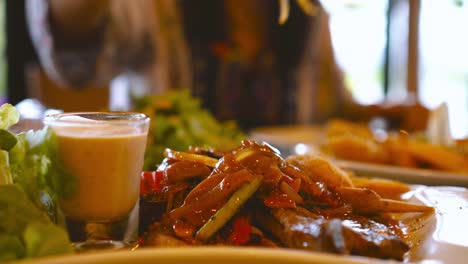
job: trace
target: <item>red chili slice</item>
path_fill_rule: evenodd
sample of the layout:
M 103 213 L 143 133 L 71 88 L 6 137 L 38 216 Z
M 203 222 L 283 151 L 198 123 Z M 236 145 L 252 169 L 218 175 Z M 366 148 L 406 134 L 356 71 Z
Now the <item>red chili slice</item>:
M 150 172 L 142 172 L 141 176 L 140 193 L 140 194 L 144 196 L 153 193 L 157 193 L 161 191 L 166 184 L 166 180 L 163 172 L 161 171 L 152 171 Z
M 246 244 L 250 242 L 251 236 L 251 225 L 249 219 L 241 216 L 241 217 L 236 218 L 233 222 L 233 230 L 229 238 L 229 240 L 232 244 L 237 245 L 242 245 Z

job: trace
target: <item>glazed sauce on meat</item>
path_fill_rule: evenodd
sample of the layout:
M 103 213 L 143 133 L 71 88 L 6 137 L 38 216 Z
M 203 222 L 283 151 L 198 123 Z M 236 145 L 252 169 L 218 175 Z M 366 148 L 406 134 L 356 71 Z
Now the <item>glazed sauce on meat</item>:
M 327 175 L 334 172 L 333 168 L 326 170 L 325 176 L 315 177 L 309 173 L 319 174 L 325 170 L 307 170 L 308 167 L 281 158 L 275 149 L 266 144 L 258 144 L 253 141 L 243 141 L 240 147 L 221 156 L 213 169 L 213 161 L 210 167 L 211 173 L 207 176 L 206 167 L 185 161 L 171 161 L 160 167 L 168 178 L 167 182 L 191 184 L 179 206 L 169 207 L 162 221 L 166 236 L 172 234 L 175 238 L 191 244 L 216 243 L 229 244 L 232 237 L 244 238 L 243 243 L 247 245 L 254 242 L 245 238 L 258 237 L 257 241 L 271 239 L 271 243 L 290 248 L 294 248 L 402 260 L 409 248 L 403 239 L 404 235 L 400 228 L 400 223 L 387 214 L 380 211 L 364 210 L 359 209 L 371 208 L 367 199 L 358 199 L 364 197 L 370 197 L 380 202 L 378 195 L 365 188 L 354 188 L 351 180 L 340 184 L 340 178 L 330 180 L 330 177 L 337 177 L 341 175 Z M 237 190 L 260 177 L 262 181 L 239 208 L 221 224 L 221 229 L 215 231 L 214 235 L 206 239 L 200 238 L 199 233 L 216 221 L 209 221 L 212 216 L 221 209 Z M 312 166 L 334 167 L 332 163 L 322 163 L 318 158 Z M 238 218 L 243 218 L 247 224 L 235 226 L 235 223 L 243 223 Z M 195 154 L 202 155 L 199 149 Z
M 199 184 L 186 197 L 182 206 L 171 211 L 170 214 L 171 219 L 182 219 L 195 226 L 200 226 L 206 222 L 227 200 L 236 190 L 244 184 L 249 182 L 253 179 L 254 175 L 247 170 L 243 169 L 233 173 L 221 173 L 213 174 Z

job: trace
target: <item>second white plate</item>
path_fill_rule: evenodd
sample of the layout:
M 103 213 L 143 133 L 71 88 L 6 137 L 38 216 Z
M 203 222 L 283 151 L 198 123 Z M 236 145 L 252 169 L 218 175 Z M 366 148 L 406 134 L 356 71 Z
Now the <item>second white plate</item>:
M 333 162 L 342 168 L 350 170 L 356 173 L 357 175 L 362 176 L 385 178 L 416 184 L 444 186 L 459 186 L 468 187 L 468 175 L 464 174 L 454 173 L 432 170 L 408 168 L 393 166 L 383 165 L 341 160 L 337 160 Z

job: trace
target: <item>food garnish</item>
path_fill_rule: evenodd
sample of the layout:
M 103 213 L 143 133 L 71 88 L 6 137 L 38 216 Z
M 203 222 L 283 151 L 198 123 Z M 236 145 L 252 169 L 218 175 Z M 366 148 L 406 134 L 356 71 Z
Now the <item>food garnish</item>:
M 204 245 L 208 244 L 270 246 L 291 248 L 403 260 L 410 246 L 405 240 L 396 220 L 393 216 L 406 213 L 432 215 L 434 208 L 428 206 L 406 202 L 397 197 L 388 195 L 387 187 L 400 192 L 408 189 L 402 188 L 403 183 L 390 184 L 390 181 L 372 181 L 372 189 L 366 188 L 365 179 L 356 177 L 343 170 L 324 158 L 316 156 L 293 156 L 283 159 L 277 150 L 265 143 L 258 143 L 252 140 L 244 140 L 240 146 L 219 156 L 214 156 L 200 148 L 191 148 L 187 151 L 172 155 L 173 151 L 166 151 L 166 157 L 155 172 L 144 172 L 142 179 L 154 174 L 152 182 L 158 182 L 154 192 L 146 192 L 141 195 L 141 200 L 146 206 L 140 215 L 144 218 L 153 211 L 163 212 L 144 228 L 145 246 Z M 209 158 L 210 162 L 204 162 L 203 155 Z M 190 173 L 190 168 L 198 168 Z

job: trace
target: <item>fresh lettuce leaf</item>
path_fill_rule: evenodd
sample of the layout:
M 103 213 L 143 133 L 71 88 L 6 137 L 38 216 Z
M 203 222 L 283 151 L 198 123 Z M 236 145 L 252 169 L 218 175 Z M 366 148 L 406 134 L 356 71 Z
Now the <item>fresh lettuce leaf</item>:
M 15 184 L 0 185 L 0 231 L 12 235 L 22 234 L 28 224 L 32 221 L 47 223 L 51 222 L 50 219 L 46 213 L 35 206 L 22 189 L 21 187 Z
M 25 257 L 26 253 L 25 252 L 25 248 L 19 237 L 16 236 L 3 233 L 0 233 L 0 262 L 16 260 Z
M 11 260 L 26 257 L 36 257 L 57 254 L 64 254 L 73 252 L 67 233 L 64 229 L 54 224 L 45 212 L 37 207 L 28 197 L 24 192 L 21 187 L 15 184 L 0 185 L 0 256 L 0 260 Z
M 66 171 L 61 164 L 57 155 L 57 139 L 55 133 L 48 127 L 37 131 L 28 131 L 17 135 L 18 141 L 17 145 L 10 151 L 10 166 L 13 177 L 13 181 L 21 186 L 32 200 L 40 202 L 37 198 L 42 196 L 42 193 L 48 193 L 53 200 L 63 197 L 68 197 L 74 193 L 77 185 L 76 178 Z
M 2 105 L 0 109 L 0 261 L 18 259 L 26 257 L 33 257 L 69 253 L 73 250 L 65 228 L 64 220 L 57 204 L 58 197 L 66 197 L 74 192 L 77 181 L 61 167 L 57 154 L 57 141 L 56 136 L 51 129 L 47 128 L 36 131 L 29 131 L 15 135 L 5 130 L 18 121 L 18 117 L 16 109 L 10 105 Z
M 53 255 L 73 253 L 73 249 L 69 239 L 68 235 L 65 230 L 57 226 L 50 223 L 44 223 L 34 222 L 29 224 L 24 232 L 23 238 L 25 242 L 26 246 L 26 253 L 27 257 L 39 257 Z
M 190 146 L 209 146 L 221 150 L 229 150 L 237 146 L 245 136 L 235 122 L 220 122 L 207 110 L 203 108 L 199 99 L 192 96 L 188 90 L 178 90 L 159 95 L 134 98 L 135 110 L 147 114 L 151 119 L 150 130 L 145 158 L 145 170 L 154 170 L 163 159 L 163 153 L 165 148 L 170 148 L 175 150 L 184 151 Z
M 12 105 L 8 104 L 3 104 L 0 108 L 0 184 L 12 184 L 12 177 L 9 166 L 9 156 L 7 151 L 11 149 L 17 144 L 17 140 L 15 136 L 6 129 L 17 123 L 19 119 L 19 115 L 16 109 Z
M 9 128 L 13 125 L 17 123 L 19 120 L 19 114 L 15 107 L 10 104 L 4 104 L 0 106 L 0 129 L 5 129 L 5 130 Z

